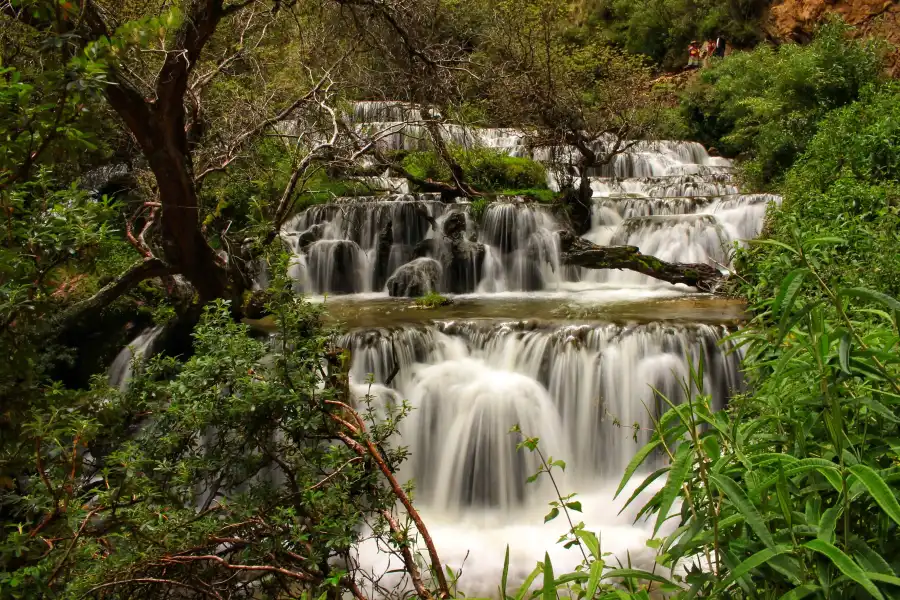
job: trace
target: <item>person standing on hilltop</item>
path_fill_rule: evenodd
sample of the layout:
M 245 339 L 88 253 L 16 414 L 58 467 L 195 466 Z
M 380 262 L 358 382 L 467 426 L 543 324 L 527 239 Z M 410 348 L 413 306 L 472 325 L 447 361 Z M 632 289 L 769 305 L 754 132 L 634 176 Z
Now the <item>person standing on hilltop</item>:
M 724 58 L 727 44 L 726 38 L 720 33 L 715 42 L 716 46 L 715 51 L 715 56 L 720 58 Z
M 717 48 L 715 40 L 707 40 L 704 49 L 703 54 L 704 62 L 704 66 L 709 66 L 714 55 L 715 55 Z
M 700 65 L 700 49 L 696 39 L 690 43 L 688 50 L 689 55 L 687 67 L 690 68 L 698 68 Z

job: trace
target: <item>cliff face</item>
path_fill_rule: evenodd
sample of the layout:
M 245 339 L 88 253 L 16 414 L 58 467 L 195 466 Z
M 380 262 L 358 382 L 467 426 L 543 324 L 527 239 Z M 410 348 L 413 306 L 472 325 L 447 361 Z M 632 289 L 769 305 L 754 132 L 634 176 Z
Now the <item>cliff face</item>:
M 765 25 L 767 32 L 771 37 L 782 40 L 808 41 L 811 37 L 816 25 L 830 14 L 838 14 L 849 24 L 855 26 L 859 35 L 885 38 L 894 46 L 889 57 L 890 70 L 895 77 L 900 76 L 900 0 L 776 0 L 771 7 Z

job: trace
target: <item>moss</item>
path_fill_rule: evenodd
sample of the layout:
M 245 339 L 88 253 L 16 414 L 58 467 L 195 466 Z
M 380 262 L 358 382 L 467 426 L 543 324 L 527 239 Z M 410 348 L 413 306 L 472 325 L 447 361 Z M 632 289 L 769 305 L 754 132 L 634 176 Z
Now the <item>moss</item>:
M 522 189 L 505 189 L 500 192 L 500 195 L 509 196 L 519 196 L 532 201 L 548 204 L 553 203 L 559 194 L 547 188 L 524 188 Z
M 453 303 L 452 300 L 436 292 L 432 292 L 420 297 L 415 300 L 415 305 L 420 308 L 431 309 L 449 305 Z
M 546 171 L 543 165 L 527 158 L 511 157 L 499 150 L 487 148 L 451 148 L 451 155 L 463 170 L 467 182 L 480 191 L 497 193 L 507 195 L 529 195 L 540 201 L 552 201 L 553 195 L 546 187 Z M 412 175 L 421 179 L 430 179 L 436 181 L 451 182 L 451 173 L 446 164 L 432 151 L 411 152 L 403 158 L 403 167 Z

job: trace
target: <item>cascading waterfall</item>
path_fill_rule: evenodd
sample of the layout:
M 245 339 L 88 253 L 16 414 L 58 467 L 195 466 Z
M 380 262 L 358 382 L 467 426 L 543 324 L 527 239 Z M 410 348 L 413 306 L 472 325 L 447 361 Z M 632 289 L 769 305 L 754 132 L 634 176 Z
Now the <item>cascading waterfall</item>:
M 352 199 L 306 209 L 283 228 L 283 236 L 295 255 L 291 269 L 299 293 L 323 294 L 389 293 L 393 295 L 414 295 L 428 290 L 444 293 L 478 293 L 558 291 L 578 284 L 666 290 L 678 287 L 631 272 L 591 270 L 561 266 L 557 231 L 562 227 L 548 207 L 514 198 L 491 203 L 477 225 L 469 215 L 469 204 L 462 199 L 444 203 L 437 195 L 390 194 Z M 617 155 L 607 164 L 582 175 L 590 178 L 594 199 L 591 228 L 584 237 L 600 245 L 625 244 L 639 247 L 643 253 L 674 262 L 700 262 L 728 270 L 734 245 L 759 235 L 768 205 L 780 202 L 778 195 L 741 194 L 733 182 L 730 160 L 709 155 L 702 145 L 693 142 L 649 141 L 635 144 L 629 152 Z M 356 105 L 351 119 L 358 127 L 396 125 L 390 147 L 416 149 L 422 137 L 409 128 L 421 128 L 428 111 L 400 102 L 364 102 Z M 511 129 L 467 129 L 442 123 L 449 143 L 497 148 L 516 156 L 527 155 L 541 161 L 576 152 L 571 148 L 526 148 L 523 134 Z M 421 269 L 423 256 L 440 262 L 439 282 L 430 271 L 426 280 Z M 394 190 L 399 184 L 386 174 L 366 181 Z M 449 215 L 461 212 L 466 215 L 464 229 L 455 224 L 447 230 Z M 561 184 L 552 172 L 547 178 L 550 189 L 560 189 Z M 394 273 L 401 279 L 393 285 L 386 285 Z M 609 142 L 599 142 L 597 151 Z
M 494 202 L 487 208 L 478 240 L 488 249 L 485 258 L 485 275 L 479 284 L 478 292 L 499 292 L 511 290 L 533 291 L 552 286 L 560 277 L 560 254 L 557 222 L 545 208 L 536 205 L 505 202 Z
M 663 410 L 662 401 L 653 394 L 654 387 L 675 403 L 683 399 L 679 381 L 687 377 L 690 361 L 704 360 L 705 392 L 711 394 L 716 405 L 721 407 L 732 392 L 742 389 L 738 354 L 717 346 L 728 331 L 720 325 L 572 325 L 546 326 L 530 322 L 503 323 L 469 321 L 436 323 L 426 326 L 356 331 L 341 342 L 352 351 L 351 380 L 381 383 L 396 370 L 397 374 L 391 384 L 416 409 L 402 426 L 402 438 L 412 451 L 407 474 L 418 482 L 422 500 L 461 512 L 475 505 L 512 510 L 525 504 L 524 464 L 513 466 L 508 454 L 516 440 L 507 431 L 518 422 L 525 433 L 539 437 L 553 456 L 565 456 L 584 483 L 621 474 L 638 444 L 646 441 L 653 422 L 648 410 L 656 414 Z M 497 461 L 511 469 L 495 470 Z M 444 451 L 455 447 L 449 458 Z M 629 427 L 639 425 L 636 434 Z
M 525 483 L 540 465 L 537 455 L 515 449 L 519 439 L 509 428 L 517 423 L 525 435 L 538 437 L 543 455 L 565 460 L 569 467 L 555 476 L 564 493 L 577 490 L 586 511 L 583 517 L 588 527 L 600 531 L 609 550 L 628 550 L 635 561 L 646 560 L 641 548 L 649 533 L 641 525 L 631 526 L 632 511 L 619 519 L 608 488 L 616 483 L 636 450 L 649 440 L 654 419 L 666 409 L 655 389 L 677 404 L 685 399 L 679 382 L 701 358 L 704 365 L 704 390 L 717 408 L 723 406 L 729 396 L 742 388 L 738 352 L 728 353 L 727 327 L 703 325 L 589 325 L 480 321 L 475 320 L 385 329 L 358 330 L 347 335 L 341 343 L 352 350 L 351 382 L 375 381 L 376 402 L 385 397 L 383 381 L 393 373 L 391 401 L 407 398 L 413 410 L 400 424 L 399 441 L 411 452 L 399 475 L 416 483 L 417 506 L 423 514 L 447 564 L 457 570 L 472 551 L 475 565 L 465 562 L 467 593 L 494 594 L 506 543 L 512 543 L 513 581 L 520 567 L 532 565 L 549 549 L 558 565 L 574 567 L 580 557 L 562 552 L 554 545 L 564 526 L 541 524 L 547 501 L 555 496 L 547 478 Z M 361 548 L 361 564 L 387 568 L 382 557 L 371 547 Z
M 424 311 L 418 323 L 390 327 L 378 322 L 346 334 L 341 343 L 352 351 L 351 390 L 357 403 L 369 396 L 381 414 L 405 400 L 414 408 L 400 424 L 398 442 L 411 450 L 399 476 L 415 481 L 417 503 L 445 562 L 457 570 L 471 551 L 461 585 L 470 596 L 494 595 L 507 543 L 511 543 L 510 582 L 520 581 L 547 550 L 559 569 L 572 568 L 581 558 L 555 544 L 568 526 L 560 521 L 542 525 L 546 501 L 554 496 L 545 477 L 530 485 L 525 481 L 539 466 L 537 455 L 516 450 L 517 439 L 508 429 L 517 423 L 526 435 L 539 437 L 542 452 L 569 463 L 557 480 L 564 492 L 579 492 L 588 529 L 602 531 L 604 549 L 637 562 L 653 554 L 643 545 L 650 533 L 628 510 L 620 516 L 611 492 L 634 453 L 649 439 L 654 417 L 666 409 L 655 389 L 677 404 L 685 400 L 681 385 L 691 366 L 702 359 L 704 391 L 718 408 L 743 387 L 739 354 L 726 339 L 730 326 L 663 322 L 653 313 L 641 324 L 584 323 L 564 314 L 545 320 L 503 322 L 461 312 L 457 320 L 430 320 Z M 694 292 L 627 271 L 581 269 L 562 265 L 558 232 L 562 225 L 548 206 L 509 197 L 489 204 L 477 220 L 468 200 L 447 201 L 436 194 L 410 194 L 408 183 L 389 172 L 364 180 L 386 194 L 342 199 L 302 210 L 282 228 L 281 237 L 293 255 L 289 268 L 297 292 L 317 297 L 340 294 L 357 301 L 383 301 L 372 296 L 419 296 L 431 291 L 459 295 L 458 303 L 545 300 L 602 303 L 642 297 L 689 296 Z M 760 234 L 767 208 L 782 199 L 770 194 L 741 194 L 733 179 L 731 161 L 711 155 L 696 142 L 641 142 L 606 165 L 584 173 L 548 174 L 548 186 L 555 191 L 589 177 L 593 195 L 592 218 L 586 238 L 600 245 L 628 244 L 666 261 L 707 263 L 727 270 L 734 246 Z M 384 149 L 420 150 L 431 146 L 422 119 L 434 117 L 427 110 L 402 102 L 357 102 L 347 120 L 361 131 L 381 131 Z M 520 131 L 509 129 L 469 129 L 441 122 L 437 130 L 452 145 L 488 147 L 546 162 L 576 151 L 571 148 L 531 148 Z M 374 572 L 390 571 L 389 559 L 372 545 L 360 548 L 360 563 Z M 110 369 L 110 381 L 122 388 L 128 383 L 131 352 L 125 349 Z M 136 352 L 144 352 L 156 334 L 150 329 L 133 342 Z

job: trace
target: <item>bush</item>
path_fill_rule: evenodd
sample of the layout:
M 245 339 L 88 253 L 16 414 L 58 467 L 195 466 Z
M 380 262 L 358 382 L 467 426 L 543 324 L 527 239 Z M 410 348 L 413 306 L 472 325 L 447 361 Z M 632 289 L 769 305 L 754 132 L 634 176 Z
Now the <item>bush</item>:
M 804 46 L 789 44 L 776 49 L 768 45 L 760 46 L 751 52 L 734 54 L 703 72 L 699 84 L 688 90 L 682 101 L 682 110 L 694 138 L 709 146 L 714 146 L 727 156 L 743 155 L 750 159 L 744 166 L 750 183 L 760 188 L 780 179 L 802 153 L 815 133 L 819 122 L 830 111 L 854 102 L 866 87 L 881 80 L 883 62 L 879 44 L 848 39 L 849 27 L 833 20 L 822 27 L 811 44 Z
M 764 37 L 760 24 L 769 0 L 582 0 L 588 14 L 586 27 L 630 52 L 648 56 L 666 68 L 682 67 L 687 61 L 687 46 L 692 39 L 705 40 L 724 34 L 731 44 L 746 48 L 757 43 Z
M 462 168 L 468 183 L 480 190 L 490 192 L 518 193 L 518 190 L 533 189 L 546 189 L 546 172 L 542 164 L 526 158 L 510 157 L 500 150 L 485 148 L 453 148 L 450 153 Z M 412 152 L 403 159 L 403 167 L 415 177 L 440 181 L 449 181 L 452 177 L 449 169 L 434 151 Z
M 844 287 L 870 287 L 894 295 L 900 294 L 900 259 L 897 252 L 897 241 L 900 230 L 900 86 L 895 84 L 883 90 L 867 92 L 860 101 L 834 112 L 823 121 L 818 132 L 810 142 L 807 152 L 786 176 L 784 203 L 782 209 L 773 211 L 768 218 L 767 233 L 772 239 L 789 245 L 817 238 L 840 238 L 842 242 L 817 249 L 815 258 L 826 281 L 833 285 Z M 738 265 L 744 278 L 752 283 L 742 291 L 754 301 L 773 296 L 781 281 L 797 266 L 796 259 L 779 246 L 757 245 L 749 251 L 740 253 Z
M 895 490 L 900 471 L 898 401 L 900 397 L 900 359 L 896 351 L 900 321 L 900 263 L 896 242 L 900 229 L 900 85 L 862 91 L 860 100 L 817 118 L 804 154 L 785 175 L 783 208 L 770 211 L 764 238 L 739 254 L 740 292 L 748 297 L 753 321 L 733 338 L 745 352 L 743 364 L 751 392 L 732 399 L 727 410 L 713 414 L 702 390 L 703 371 L 692 374 L 689 404 L 674 407 L 659 420 L 655 435 L 624 473 L 626 481 L 653 451 L 663 450 L 672 458 L 669 466 L 650 475 L 649 480 L 666 477 L 665 487 L 641 509 L 659 524 L 674 516 L 679 528 L 656 542 L 663 565 L 674 566 L 682 559 L 703 566 L 687 576 L 693 595 L 711 597 L 894 597 L 898 585 L 900 509 Z M 676 498 L 682 506 L 672 515 Z

